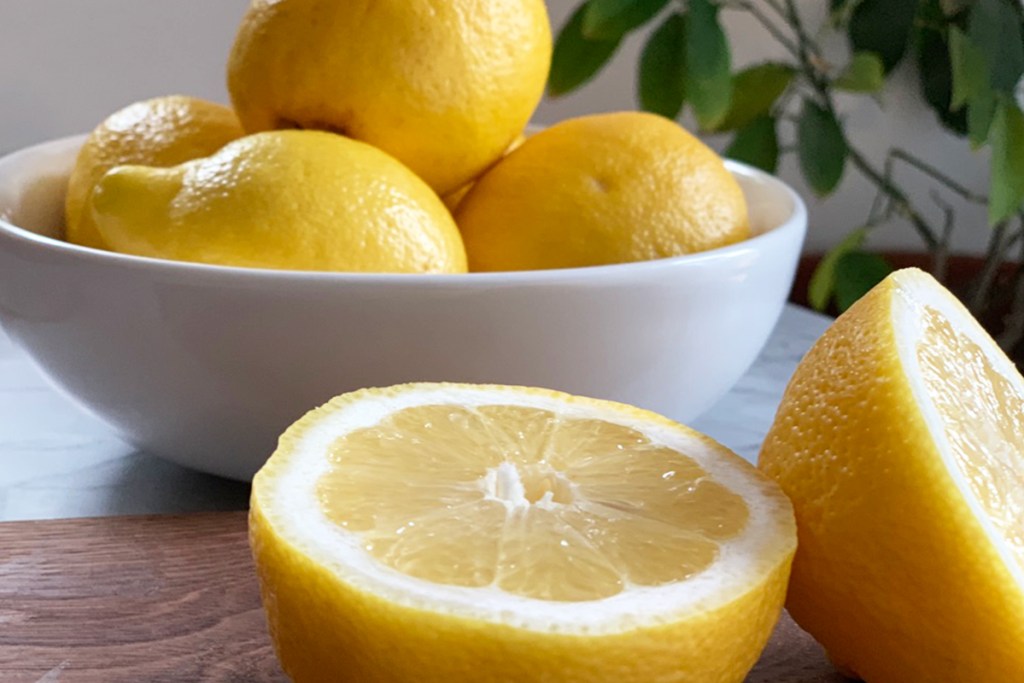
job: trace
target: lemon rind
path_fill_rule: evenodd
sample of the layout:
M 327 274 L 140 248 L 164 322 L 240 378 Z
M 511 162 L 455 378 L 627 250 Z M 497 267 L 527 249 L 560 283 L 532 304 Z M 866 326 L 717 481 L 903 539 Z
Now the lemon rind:
M 443 384 L 413 384 L 385 389 L 364 390 L 340 397 L 308 414 L 285 433 L 275 454 L 254 481 L 253 499 L 279 536 L 329 570 L 339 581 L 397 604 L 482 621 L 549 633 L 612 634 L 673 622 L 722 607 L 760 584 L 766 575 L 790 559 L 795 548 L 795 523 L 789 502 L 776 487 L 746 462 L 709 438 L 651 412 L 607 401 L 581 398 L 553 391 L 513 387 Z M 340 434 L 376 423 L 394 411 L 413 406 L 446 403 L 474 406 L 503 402 L 545 409 L 570 417 L 597 418 L 641 430 L 654 443 L 676 449 L 694 459 L 719 483 L 744 498 L 751 507 L 748 525 L 741 535 L 723 544 L 719 558 L 697 577 L 663 586 L 634 588 L 601 600 L 572 603 L 572 610 L 562 603 L 507 594 L 495 588 L 471 588 L 436 584 L 403 574 L 378 562 L 362 549 L 359 537 L 344 530 L 324 516 L 314 493 L 317 481 L 330 467 L 325 454 Z

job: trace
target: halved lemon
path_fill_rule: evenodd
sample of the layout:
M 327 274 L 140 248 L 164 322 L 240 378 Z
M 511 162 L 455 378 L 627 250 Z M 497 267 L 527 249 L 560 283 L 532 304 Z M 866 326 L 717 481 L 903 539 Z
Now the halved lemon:
M 250 531 L 270 632 L 285 671 L 296 681 L 595 683 L 740 682 L 754 664 L 779 616 L 796 539 L 791 507 L 776 485 L 721 445 L 666 418 L 628 406 L 537 389 L 445 384 L 413 384 L 347 394 L 308 414 L 285 433 L 278 449 L 253 482 Z
M 903 270 L 890 276 L 836 321 L 802 361 L 788 388 L 760 456 L 760 468 L 779 482 L 793 501 L 801 540 L 793 568 L 788 606 L 796 621 L 824 645 L 836 662 L 873 683 L 940 681 L 947 683 L 1000 683 L 1024 678 L 1024 380 L 1003 352 L 952 294 L 920 270 Z

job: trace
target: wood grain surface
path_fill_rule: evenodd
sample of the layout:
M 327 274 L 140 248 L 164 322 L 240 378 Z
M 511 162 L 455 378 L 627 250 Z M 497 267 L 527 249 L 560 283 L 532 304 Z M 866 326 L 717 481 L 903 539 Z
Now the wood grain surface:
M 133 517 L 10 523 L 0 524 L 0 683 L 121 683 L 197 681 L 252 683 L 282 683 L 287 680 L 277 664 L 267 636 L 247 544 L 244 512 L 175 516 Z M 785 616 L 747 683 L 841 683 L 845 680 L 833 672 L 816 643 Z

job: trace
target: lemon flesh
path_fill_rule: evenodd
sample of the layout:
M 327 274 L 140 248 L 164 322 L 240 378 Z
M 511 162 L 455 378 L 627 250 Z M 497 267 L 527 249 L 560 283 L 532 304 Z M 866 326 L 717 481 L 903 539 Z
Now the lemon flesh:
M 904 270 L 890 276 L 836 321 L 802 361 L 787 389 L 760 456 L 759 467 L 777 481 L 794 503 L 800 537 L 787 604 L 793 617 L 825 646 L 836 663 L 874 683 L 939 680 L 952 683 L 1016 681 L 1024 667 L 1024 572 L 1021 537 L 1024 526 L 1024 431 L 1021 424 L 1024 382 L 1011 361 L 951 293 L 921 271 Z
M 363 538 L 363 548 L 383 564 L 428 581 L 473 587 L 492 586 L 507 593 L 545 600 L 578 601 L 610 597 L 630 586 L 654 586 L 691 577 L 710 566 L 718 555 L 719 541 L 735 538 L 747 525 L 748 509 L 742 498 L 711 479 L 696 462 L 674 450 L 653 444 L 637 430 L 597 420 L 560 418 L 552 411 L 505 405 L 486 405 L 470 409 L 453 404 L 406 408 L 379 425 L 346 435 L 331 451 L 332 470 L 321 479 L 318 490 L 327 517 Z M 422 425 L 430 425 L 427 438 L 404 438 Z M 403 473 L 399 493 L 390 479 L 396 470 Z
M 304 418 L 283 436 L 280 447 L 254 480 L 250 533 L 272 636 L 286 672 L 296 680 L 457 681 L 742 681 L 762 649 L 779 614 L 795 539 L 789 504 L 776 488 L 738 457 L 703 436 L 653 414 L 612 403 L 525 388 L 419 384 L 345 395 Z
M 953 462 L 988 520 L 1009 548 L 1020 568 L 1024 571 L 1024 430 L 1024 393 L 990 361 L 991 351 L 986 351 L 968 335 L 958 330 L 934 307 L 925 307 L 922 316 L 925 329 L 916 351 L 926 391 L 943 426 L 940 438 L 944 438 Z

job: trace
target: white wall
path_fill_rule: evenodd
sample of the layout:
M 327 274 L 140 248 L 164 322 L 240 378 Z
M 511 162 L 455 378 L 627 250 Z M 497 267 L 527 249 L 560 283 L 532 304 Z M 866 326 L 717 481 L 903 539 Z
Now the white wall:
M 132 101 L 163 94 L 180 92 L 225 101 L 224 66 L 237 23 L 248 0 L 0 0 L 0 152 L 58 136 L 86 131 L 111 112 Z M 985 159 L 972 153 L 964 142 L 936 132 L 933 116 L 905 86 L 911 79 L 904 73 L 883 97 L 886 115 L 867 97 L 843 102 L 852 133 L 865 150 L 879 160 L 893 139 L 939 167 L 952 169 L 963 182 L 980 191 L 986 187 Z M 536 118 L 545 123 L 588 112 L 634 108 L 634 71 L 643 38 L 635 35 L 622 46 L 613 64 L 593 82 L 571 96 L 542 103 Z M 849 169 L 837 196 L 812 205 L 812 228 L 807 248 L 820 251 L 865 217 L 872 196 L 866 183 Z M 765 57 L 771 44 L 748 18 L 732 15 L 729 26 L 740 64 Z M 965 220 L 954 243 L 961 249 L 980 250 L 986 237 L 983 209 L 972 208 L 963 214 Z M 908 227 L 894 226 L 878 233 L 877 245 L 918 246 Z M 557 29 L 575 5 L 577 0 L 548 0 L 553 23 Z M 926 193 L 930 185 L 908 171 L 902 175 L 929 211 L 935 210 Z M 791 157 L 781 172 L 809 197 Z M 803 0 L 808 9 L 822 6 L 821 0 Z M 720 148 L 724 139 L 708 141 Z

